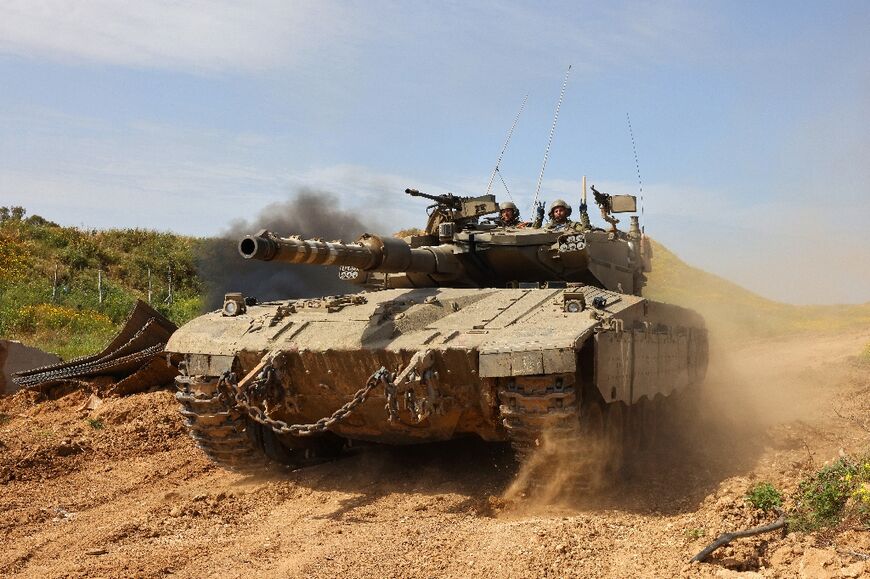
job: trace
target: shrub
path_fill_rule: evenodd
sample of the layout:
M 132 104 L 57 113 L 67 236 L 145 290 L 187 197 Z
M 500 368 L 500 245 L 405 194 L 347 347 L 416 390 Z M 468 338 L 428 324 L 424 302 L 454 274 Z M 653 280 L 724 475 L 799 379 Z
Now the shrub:
M 777 509 L 782 506 L 783 502 L 782 496 L 778 490 L 769 482 L 761 482 L 750 488 L 746 496 L 746 500 L 755 508 L 766 512 Z
M 110 318 L 97 312 L 86 310 L 77 310 L 64 306 L 52 304 L 42 303 L 41 304 L 27 305 L 20 307 L 18 317 L 17 330 L 24 333 L 33 333 L 47 330 L 74 333 L 86 333 L 112 331 L 114 326 Z
M 24 244 L 13 240 L 0 238 L 0 281 L 7 282 L 19 281 L 25 278 L 31 266 L 30 262 L 24 249 Z
M 870 525 L 870 454 L 857 460 L 845 456 L 805 478 L 799 485 L 796 508 L 792 514 L 791 527 L 797 530 L 814 530 L 839 524 L 847 514 L 854 515 L 863 525 Z M 847 513 L 847 504 L 852 506 L 851 511 Z

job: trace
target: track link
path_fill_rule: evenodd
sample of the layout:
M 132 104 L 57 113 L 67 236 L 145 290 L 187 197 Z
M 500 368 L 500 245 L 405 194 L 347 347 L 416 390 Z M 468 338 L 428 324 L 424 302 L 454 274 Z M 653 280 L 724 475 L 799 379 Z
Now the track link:
M 574 374 L 560 374 L 540 376 L 520 376 L 507 380 L 498 392 L 501 419 L 518 459 L 522 461 L 526 460 L 532 452 L 550 443 L 557 445 L 577 435 L 580 423 L 580 410 L 578 396 L 574 389 Z
M 176 381 L 177 389 L 176 398 L 181 405 L 180 412 L 185 419 L 188 431 L 199 447 L 214 462 L 220 466 L 232 470 L 251 473 L 265 470 L 273 463 L 296 468 L 320 463 L 339 455 L 343 446 L 343 440 L 330 433 L 303 438 L 278 435 L 269 428 L 253 421 L 225 403 L 218 393 L 218 377 L 208 376 L 177 376 Z
M 254 444 L 249 433 L 248 422 L 242 415 L 225 405 L 220 398 L 217 389 L 218 378 L 205 376 L 177 376 L 176 381 L 177 389 L 176 398 L 181 406 L 180 413 L 184 416 L 189 434 L 212 461 L 225 468 L 240 471 L 263 470 L 268 464 L 266 457 Z

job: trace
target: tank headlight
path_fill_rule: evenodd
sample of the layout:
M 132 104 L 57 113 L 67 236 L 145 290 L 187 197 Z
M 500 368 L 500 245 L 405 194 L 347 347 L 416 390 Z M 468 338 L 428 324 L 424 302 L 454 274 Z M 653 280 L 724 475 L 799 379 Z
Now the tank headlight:
M 569 243 L 576 243 L 576 237 L 572 235 L 570 236 L 568 236 L 566 240 Z
M 567 252 L 569 248 L 568 244 L 564 243 L 562 243 L 561 245 L 560 243 L 559 250 L 562 252 Z
M 564 310 L 569 313 L 578 313 L 584 311 L 584 304 L 579 300 L 567 300 L 564 305 Z
M 577 244 L 572 242 L 573 243 L 569 243 L 568 246 L 569 250 L 573 251 L 577 249 Z
M 241 293 L 229 293 L 225 295 L 222 311 L 222 315 L 230 317 L 236 316 L 245 312 L 246 310 L 246 303 L 244 298 Z

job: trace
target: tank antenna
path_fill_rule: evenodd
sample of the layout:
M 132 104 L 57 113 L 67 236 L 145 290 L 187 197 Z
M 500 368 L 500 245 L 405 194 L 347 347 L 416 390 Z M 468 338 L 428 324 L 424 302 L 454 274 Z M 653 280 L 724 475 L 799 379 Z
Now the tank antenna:
M 563 99 L 572 65 L 569 65 L 562 85 L 559 98 L 557 103 L 546 149 L 541 170 L 537 184 L 532 209 L 532 213 L 534 213 L 538 200 L 544 174 L 548 159 L 550 149 L 557 123 L 560 109 Z
M 644 198 L 642 182 L 635 139 L 634 137 L 629 113 L 626 113 L 628 125 L 634 156 L 639 186 L 639 191 L 641 212 L 641 222 L 644 223 L 642 227 L 642 233 L 645 230 L 645 222 L 643 218 L 644 214 Z
M 495 166 L 490 178 L 486 191 L 487 196 L 490 192 L 497 172 L 508 194 L 509 198 L 513 201 L 512 196 L 500 172 L 500 164 L 512 137 L 515 128 L 527 102 L 528 94 L 526 94 L 523 99 L 521 106 L 508 133 L 502 149 L 499 155 Z
M 581 194 L 581 201 L 579 209 L 580 213 L 580 220 L 581 226 L 584 231 L 591 229 L 591 225 L 588 214 L 587 201 L 587 188 L 586 175 L 582 175 Z

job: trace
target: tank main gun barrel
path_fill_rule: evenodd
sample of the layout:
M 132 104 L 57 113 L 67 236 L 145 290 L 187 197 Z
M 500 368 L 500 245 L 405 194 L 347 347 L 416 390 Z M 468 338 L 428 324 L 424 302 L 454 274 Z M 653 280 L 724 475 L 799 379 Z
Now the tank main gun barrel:
M 246 259 L 269 261 L 273 260 L 293 264 L 352 266 L 362 270 L 389 273 L 411 272 L 433 274 L 457 274 L 462 268 L 449 246 L 412 248 L 401 239 L 365 234 L 356 243 L 346 243 L 339 241 L 328 242 L 316 239 L 305 240 L 298 236 L 281 237 L 263 229 L 256 234 L 244 237 L 239 243 L 238 248 L 241 255 Z

